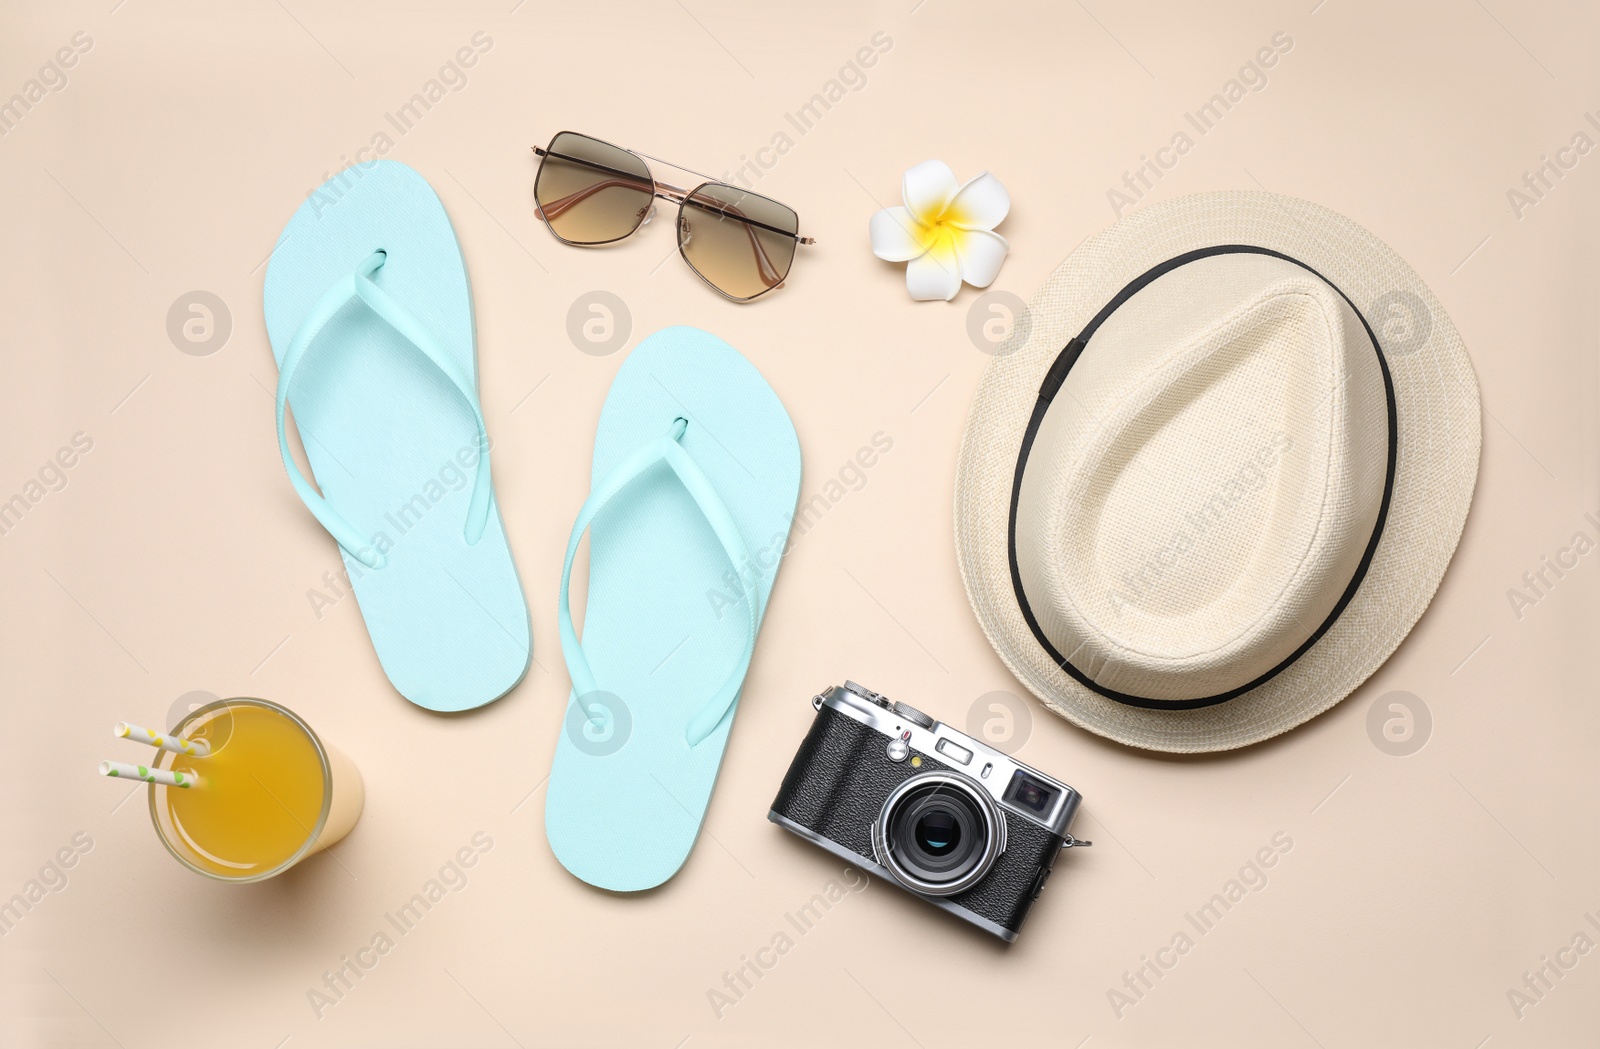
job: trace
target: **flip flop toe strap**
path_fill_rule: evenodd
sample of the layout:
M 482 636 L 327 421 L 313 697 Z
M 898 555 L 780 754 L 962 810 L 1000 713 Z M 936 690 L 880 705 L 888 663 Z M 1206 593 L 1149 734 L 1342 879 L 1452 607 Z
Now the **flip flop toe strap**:
M 745 578 L 744 567 L 754 563 L 743 541 L 735 519 L 709 479 L 680 444 L 689 422 L 681 417 L 675 420 L 671 433 L 645 445 L 623 460 L 588 496 L 576 520 L 568 543 L 559 593 L 558 616 L 563 655 L 579 703 L 600 688 L 580 642 L 571 617 L 569 595 L 571 571 L 579 543 L 595 516 L 633 481 L 656 464 L 665 462 L 683 485 L 718 538 L 740 582 L 742 602 L 748 614 L 746 640 L 728 678 L 685 727 L 686 742 L 693 747 L 708 738 L 734 707 L 753 653 L 761 612 L 759 588 Z
M 295 491 L 313 515 L 344 549 L 369 568 L 380 569 L 386 564 L 386 556 L 369 543 L 364 532 L 332 507 L 302 474 L 289 451 L 286 430 L 286 408 L 293 379 L 308 350 L 329 321 L 352 300 L 359 299 L 445 375 L 469 406 L 477 429 L 479 451 L 475 481 L 464 529 L 466 543 L 476 545 L 486 528 L 491 501 L 491 484 L 487 430 L 474 388 L 451 355 L 445 352 L 424 325 L 378 286 L 370 277 L 388 260 L 386 251 L 374 252 L 351 273 L 336 280 L 316 302 L 294 336 L 280 366 L 276 397 L 276 424 L 281 457 Z

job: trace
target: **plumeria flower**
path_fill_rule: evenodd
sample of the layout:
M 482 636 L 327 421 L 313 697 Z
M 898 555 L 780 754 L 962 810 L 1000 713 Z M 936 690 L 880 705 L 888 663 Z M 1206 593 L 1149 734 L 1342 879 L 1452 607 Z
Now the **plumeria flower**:
M 1000 181 L 987 171 L 960 185 L 949 165 L 932 159 L 907 170 L 903 177 L 903 206 L 887 208 L 872 215 L 869 228 L 873 254 L 889 262 L 907 262 L 906 284 L 914 300 L 951 300 L 964 282 L 982 289 L 994 281 L 1010 245 L 992 229 L 1009 214 L 1010 196 Z

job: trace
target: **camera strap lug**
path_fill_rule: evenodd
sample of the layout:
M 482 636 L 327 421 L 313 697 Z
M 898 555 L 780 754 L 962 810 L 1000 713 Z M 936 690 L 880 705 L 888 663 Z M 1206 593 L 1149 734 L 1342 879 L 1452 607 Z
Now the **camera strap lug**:
M 1092 841 L 1077 839 L 1070 834 L 1065 834 L 1062 849 L 1077 847 L 1089 847 L 1093 845 Z

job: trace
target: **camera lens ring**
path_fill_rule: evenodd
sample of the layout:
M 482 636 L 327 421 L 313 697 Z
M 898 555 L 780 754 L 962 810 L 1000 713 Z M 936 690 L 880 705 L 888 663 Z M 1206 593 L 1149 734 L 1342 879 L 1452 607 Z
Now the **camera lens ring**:
M 875 857 L 900 883 L 912 891 L 925 896 L 951 896 L 967 890 L 985 878 L 1006 846 L 1006 821 L 991 797 L 966 777 L 943 771 L 931 771 L 910 776 L 889 793 L 871 830 Z

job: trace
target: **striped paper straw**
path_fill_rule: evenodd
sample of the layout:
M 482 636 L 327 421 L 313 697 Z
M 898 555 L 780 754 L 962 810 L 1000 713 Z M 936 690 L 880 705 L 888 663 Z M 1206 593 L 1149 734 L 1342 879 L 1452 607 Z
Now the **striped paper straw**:
M 101 775 L 116 778 L 128 778 L 175 787 L 188 789 L 196 784 L 197 778 L 193 771 L 156 769 L 145 766 L 111 761 L 101 761 L 98 771 Z
M 170 752 L 197 757 L 205 757 L 211 754 L 209 743 L 204 740 L 187 740 L 175 736 L 158 734 L 148 729 L 125 722 L 118 722 L 113 729 L 114 735 L 151 745 Z

